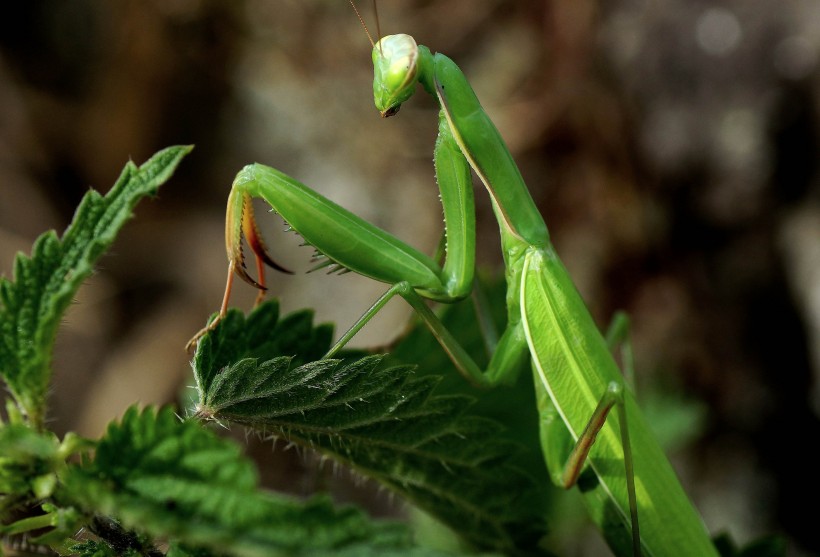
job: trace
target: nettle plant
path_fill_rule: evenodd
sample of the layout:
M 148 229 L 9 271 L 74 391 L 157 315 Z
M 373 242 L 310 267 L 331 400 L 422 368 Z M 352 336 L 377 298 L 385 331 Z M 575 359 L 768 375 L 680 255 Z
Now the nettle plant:
M 88 192 L 63 236 L 48 231 L 35 242 L 30 256 L 17 255 L 12 280 L 0 277 L 0 372 L 9 393 L 0 432 L 0 554 L 58 553 L 64 555 L 103 556 L 450 555 L 456 554 L 548 555 L 555 542 L 559 498 L 544 467 L 533 383 L 524 373 L 515 383 L 479 391 L 462 379 L 425 327 L 416 327 L 394 345 L 390 355 L 343 351 L 333 359 L 321 358 L 331 348 L 332 326 L 314 326 L 310 310 L 280 317 L 276 301 L 265 302 L 246 316 L 232 309 L 198 342 L 192 365 L 198 400 L 193 408 L 127 408 L 99 439 L 84 439 L 70 432 L 61 439 L 47 429 L 47 397 L 52 371 L 52 351 L 59 323 L 79 287 L 127 221 L 135 204 L 168 180 L 190 147 L 179 146 L 163 150 L 139 167 L 130 162 L 107 195 Z M 451 538 L 448 549 L 432 549 L 404 522 L 371 520 L 362 509 L 335 506 L 327 495 L 304 500 L 260 489 L 256 469 L 235 442 L 218 437 L 216 424 L 242 426 L 265 437 L 278 437 L 322 454 L 385 486 L 448 527 L 435 530 Z M 451 305 L 439 317 L 480 366 L 487 358 L 470 302 Z M 631 555 L 633 550 L 621 523 L 601 515 L 598 523 L 614 554 Z M 722 555 L 779 555 L 783 545 L 768 540 L 738 552 L 724 537 L 716 545 Z M 488 285 L 492 315 L 498 326 L 504 326 L 504 285 Z M 581 474 L 580 490 L 595 494 L 596 476 Z
M 235 443 L 216 436 L 212 422 L 241 424 L 264 435 L 276 435 L 318 451 L 377 480 L 421 506 L 460 533 L 466 546 L 508 553 L 535 552 L 545 524 L 535 506 L 526 503 L 539 488 L 524 470 L 513 464 L 521 446 L 498 435 L 501 425 L 467 410 L 474 404 L 467 396 L 433 393 L 439 379 L 414 372 L 412 367 L 388 362 L 383 355 L 348 354 L 348 359 L 319 360 L 331 345 L 332 326 L 313 326 L 310 310 L 280 317 L 276 301 L 265 302 L 246 318 L 231 310 L 216 329 L 200 342 L 194 358 L 194 377 L 199 396 L 196 408 L 128 408 L 99 440 L 83 439 L 69 432 L 62 440 L 46 428 L 47 398 L 52 370 L 52 351 L 59 323 L 80 285 L 128 219 L 135 204 L 168 180 L 189 147 L 172 147 L 161 151 L 140 167 L 129 163 L 107 196 L 89 191 L 62 237 L 51 231 L 36 240 L 30 256 L 17 255 L 13 280 L 0 279 L 0 372 L 10 395 L 5 404 L 5 419 L 0 425 L 0 532 L 6 552 L 50 549 L 64 555 L 434 555 L 446 553 L 414 545 L 409 527 L 396 522 L 373 521 L 357 508 L 335 508 L 326 495 L 303 501 L 259 489 L 256 470 Z

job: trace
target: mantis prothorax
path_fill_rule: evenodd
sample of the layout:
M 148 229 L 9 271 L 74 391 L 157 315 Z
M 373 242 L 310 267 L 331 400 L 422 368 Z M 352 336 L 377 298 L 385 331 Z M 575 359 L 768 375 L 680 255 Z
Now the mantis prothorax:
M 479 388 L 513 381 L 522 364 L 531 363 L 540 413 L 557 412 L 561 420 L 542 420 L 543 451 L 555 482 L 569 489 L 588 464 L 626 531 L 631 532 L 633 554 L 700 557 L 718 555 L 700 519 L 683 490 L 667 458 L 650 431 L 605 342 L 554 249 L 545 224 L 508 149 L 459 68 L 446 55 L 434 54 L 407 35 L 386 36 L 373 46 L 375 104 L 383 117 L 394 115 L 419 85 L 440 103 L 439 132 L 435 147 L 435 168 L 445 219 L 446 256 L 442 265 L 273 168 L 257 164 L 247 166 L 236 176 L 228 201 L 226 235 L 230 274 L 220 316 L 226 311 L 233 273 L 263 290 L 262 262 L 271 263 L 256 229 L 250 198 L 261 197 L 331 263 L 392 285 L 325 356 L 334 355 L 397 293 L 420 315 L 464 377 Z M 465 298 L 472 290 L 475 262 L 475 220 L 471 168 L 487 189 L 499 225 L 507 282 L 507 326 L 499 340 L 487 369 L 482 371 L 425 304 L 425 298 L 448 304 Z M 554 471 L 553 439 L 570 435 L 574 446 L 562 470 Z M 241 246 L 243 233 L 256 257 L 261 278 L 255 282 L 244 269 Z

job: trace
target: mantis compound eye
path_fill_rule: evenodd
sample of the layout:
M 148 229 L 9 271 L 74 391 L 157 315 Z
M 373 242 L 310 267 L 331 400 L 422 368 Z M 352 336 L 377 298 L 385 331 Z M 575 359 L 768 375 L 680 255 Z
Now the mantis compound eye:
M 373 48 L 372 57 L 374 65 L 374 100 L 377 108 L 384 118 L 393 115 L 398 111 L 398 107 L 413 94 L 418 76 L 418 65 L 419 49 L 414 39 L 407 34 L 385 36 Z

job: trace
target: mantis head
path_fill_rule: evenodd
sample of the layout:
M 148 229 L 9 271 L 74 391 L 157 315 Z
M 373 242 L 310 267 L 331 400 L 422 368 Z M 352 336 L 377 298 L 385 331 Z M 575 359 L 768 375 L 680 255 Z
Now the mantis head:
M 404 34 L 384 36 L 373 48 L 372 55 L 374 66 L 374 95 L 375 105 L 383 117 L 388 117 L 396 114 L 403 103 L 413 94 L 418 77 L 418 70 L 419 48 L 412 36 Z

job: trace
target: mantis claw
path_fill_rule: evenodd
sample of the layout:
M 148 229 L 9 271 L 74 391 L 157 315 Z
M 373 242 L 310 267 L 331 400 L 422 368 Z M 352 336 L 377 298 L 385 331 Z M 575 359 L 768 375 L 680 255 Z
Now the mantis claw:
M 243 258 L 241 244 L 239 243 L 239 252 L 241 265 L 235 265 L 234 270 L 242 279 L 258 289 L 257 296 L 255 300 L 254 307 L 258 306 L 264 299 L 266 291 L 264 265 L 287 274 L 293 274 L 293 272 L 275 262 L 268 252 L 257 225 L 254 214 L 250 195 L 244 194 L 243 199 L 242 222 L 242 231 L 249 246 L 255 255 L 258 281 L 254 280 L 247 272 Z
M 232 189 L 228 202 L 226 218 L 226 247 L 229 264 L 227 283 L 220 311 L 216 318 L 192 337 L 186 345 L 186 352 L 191 353 L 199 340 L 216 328 L 226 313 L 234 275 L 238 276 L 244 281 L 258 290 L 254 306 L 258 306 L 264 299 L 266 291 L 264 269 L 265 265 L 287 274 L 294 273 L 273 260 L 269 254 L 260 233 L 255 218 L 251 198 L 248 194 Z M 247 271 L 242 243 L 243 235 L 255 256 L 258 280 L 254 279 Z
M 247 271 L 243 258 L 235 260 L 238 264 L 234 266 L 233 272 L 243 280 L 250 285 L 263 292 L 267 290 L 267 288 L 264 284 L 264 278 L 261 278 L 261 282 L 259 282 L 252 277 Z
M 249 246 L 254 253 L 257 259 L 257 266 L 261 268 L 261 262 L 278 271 L 288 274 L 295 274 L 274 261 L 270 255 L 259 231 L 254 215 L 251 198 L 248 194 L 243 194 L 242 225 L 242 231 Z M 241 245 L 240 243 L 239 252 L 241 258 Z M 260 279 L 260 283 L 264 284 L 264 280 Z
M 226 247 L 229 262 L 232 262 L 231 272 L 235 272 L 244 281 L 261 291 L 266 291 L 264 275 L 264 265 L 287 274 L 294 274 L 273 260 L 268 251 L 259 231 L 254 215 L 251 197 L 247 194 L 232 190 L 229 200 L 226 221 Z M 243 236 L 256 257 L 258 280 L 251 277 L 247 271 L 242 243 Z

